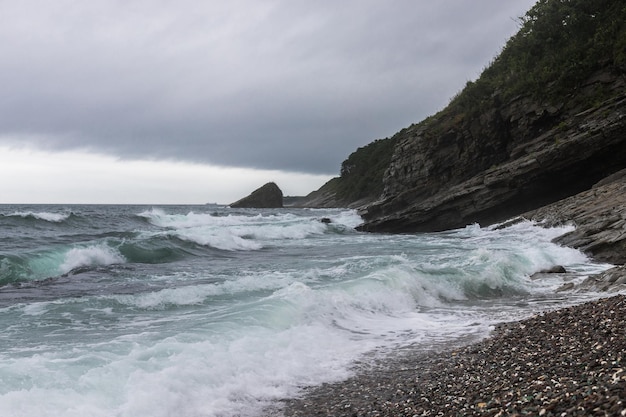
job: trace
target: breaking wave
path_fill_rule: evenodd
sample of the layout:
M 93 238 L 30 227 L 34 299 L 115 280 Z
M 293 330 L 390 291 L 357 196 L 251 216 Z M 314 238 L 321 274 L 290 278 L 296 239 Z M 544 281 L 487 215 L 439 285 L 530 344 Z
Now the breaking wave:
M 228 251 L 239 251 L 258 250 L 284 240 L 299 240 L 323 235 L 327 233 L 340 233 L 353 232 L 353 228 L 361 222 L 361 218 L 352 211 L 341 212 L 329 219 L 330 223 L 323 223 L 320 218 L 308 216 L 299 216 L 292 213 L 264 215 L 218 215 L 205 213 L 167 214 L 161 209 L 152 209 L 138 214 L 150 223 L 163 229 L 163 234 L 201 245 Z
M 38 220 L 53 223 L 61 223 L 68 219 L 72 216 L 72 212 L 65 213 L 39 212 L 26 211 L 28 212 L 16 212 L 9 214 L 5 214 L 1 216 L 12 218 L 10 217 L 31 220 Z

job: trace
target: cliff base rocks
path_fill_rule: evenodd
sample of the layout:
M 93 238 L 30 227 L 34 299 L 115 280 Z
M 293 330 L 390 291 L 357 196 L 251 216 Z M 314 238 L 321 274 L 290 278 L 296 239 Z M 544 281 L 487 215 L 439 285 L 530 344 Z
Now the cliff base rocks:
M 615 181 L 609 182 L 604 181 L 591 189 L 536 210 L 525 213 L 522 217 L 537 221 L 547 226 L 552 226 L 569 223 L 576 226 L 575 230 L 559 237 L 555 241 L 560 244 L 576 248 L 584 252 L 599 261 L 616 264 L 626 264 L 626 178 L 619 177 Z
M 566 283 L 559 291 L 579 291 L 614 292 L 626 290 L 626 221 L 626 169 L 602 181 L 589 190 L 538 209 L 523 214 L 521 218 L 531 219 L 539 222 L 546 227 L 568 224 L 576 225 L 576 229 L 555 239 L 556 243 L 576 248 L 584 252 L 598 261 L 621 265 L 610 269 L 600 274 L 591 276 L 578 285 Z

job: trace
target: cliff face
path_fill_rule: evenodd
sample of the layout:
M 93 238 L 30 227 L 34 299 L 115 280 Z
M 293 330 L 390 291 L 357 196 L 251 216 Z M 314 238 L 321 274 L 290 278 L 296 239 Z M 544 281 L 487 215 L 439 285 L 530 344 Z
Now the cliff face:
M 538 103 L 529 97 L 521 97 L 491 108 L 476 118 L 448 124 L 443 132 L 431 131 L 442 126 L 452 115 L 444 113 L 430 123 L 403 130 L 383 180 L 384 192 L 381 199 L 361 212 L 365 220 L 362 230 L 392 232 L 434 231 L 463 226 L 475 222 L 490 224 L 575 194 L 591 187 L 594 183 L 626 166 L 626 83 L 623 75 L 602 71 L 589 79 L 578 95 L 589 95 L 600 89 L 610 92 L 611 99 L 588 107 L 575 101 L 557 107 Z
M 520 20 L 520 31 L 509 40 L 499 56 L 487 67 L 476 81 L 468 83 L 443 111 L 419 123 L 402 130 L 384 142 L 381 151 L 391 146 L 391 152 L 380 152 L 387 169 L 367 169 L 374 165 L 372 155 L 358 149 L 344 164 L 350 168 L 318 192 L 325 202 L 339 202 L 344 206 L 360 207 L 365 222 L 359 229 L 367 231 L 390 232 L 438 231 L 478 222 L 484 225 L 500 221 L 589 189 L 594 183 L 626 166 L 626 7 L 621 0 L 568 0 L 540 0 Z M 367 175 L 374 187 L 380 187 L 383 191 L 364 193 L 370 200 L 351 198 L 345 193 L 354 182 L 351 172 Z

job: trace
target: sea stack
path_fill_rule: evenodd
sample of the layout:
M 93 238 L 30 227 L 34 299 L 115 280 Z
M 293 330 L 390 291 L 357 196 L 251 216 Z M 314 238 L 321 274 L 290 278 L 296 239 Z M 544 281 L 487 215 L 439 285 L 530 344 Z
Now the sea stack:
M 235 208 L 283 208 L 283 194 L 280 188 L 273 182 L 269 182 L 251 193 L 251 194 L 231 204 L 230 207 Z

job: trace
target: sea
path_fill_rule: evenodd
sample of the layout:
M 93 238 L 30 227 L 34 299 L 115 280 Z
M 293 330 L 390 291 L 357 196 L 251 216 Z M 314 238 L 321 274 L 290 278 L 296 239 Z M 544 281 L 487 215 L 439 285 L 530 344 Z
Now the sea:
M 356 211 L 344 209 L 237 209 L 216 205 L 178 206 L 86 205 L 0 205 L 0 416 L 139 417 L 260 416 L 284 399 L 301 395 L 304 388 L 342 380 L 372 363 L 407 348 L 434 350 L 485 338 L 497 323 L 520 319 L 545 310 L 580 303 L 598 294 L 555 291 L 564 283 L 561 274 L 533 280 L 532 273 L 561 264 L 575 283 L 610 266 L 593 262 L 579 251 L 552 243 L 552 239 L 573 229 L 573 225 L 547 229 L 526 220 L 505 228 L 472 226 L 444 232 L 421 234 L 371 234 L 354 230 L 362 221 Z

